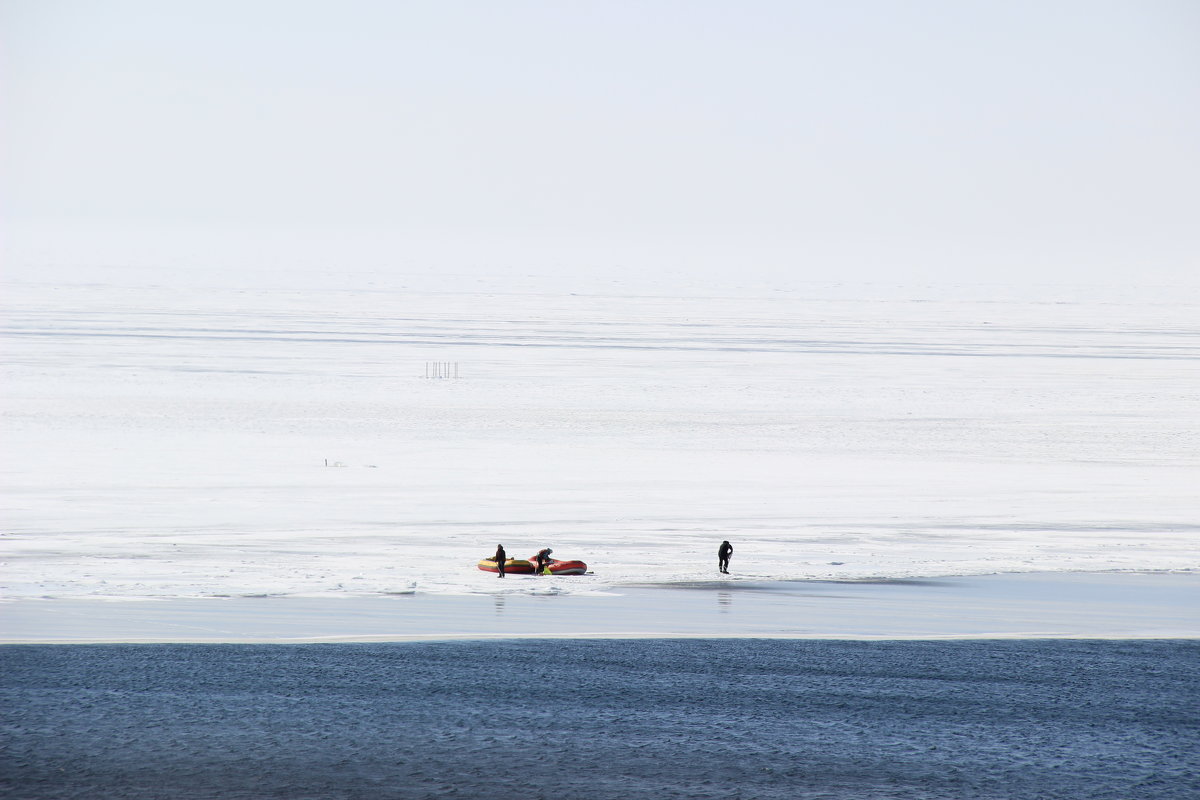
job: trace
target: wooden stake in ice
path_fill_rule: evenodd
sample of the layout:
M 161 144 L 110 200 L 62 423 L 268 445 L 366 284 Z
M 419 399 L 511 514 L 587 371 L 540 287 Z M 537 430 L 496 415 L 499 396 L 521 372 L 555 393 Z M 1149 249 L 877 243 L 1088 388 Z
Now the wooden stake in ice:
M 459 362 L 425 362 L 425 378 L 448 379 L 456 379 L 460 377 L 460 371 Z

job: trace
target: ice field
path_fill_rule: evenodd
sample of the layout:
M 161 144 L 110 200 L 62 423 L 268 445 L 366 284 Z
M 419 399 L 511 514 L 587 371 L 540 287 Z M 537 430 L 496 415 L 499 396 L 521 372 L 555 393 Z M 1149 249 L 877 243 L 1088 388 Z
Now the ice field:
M 1013 572 L 1200 569 L 1200 299 L 1194 291 L 1160 288 L 839 285 L 703 286 L 631 278 L 575 285 L 568 277 L 494 280 L 479 276 L 227 274 L 167 282 L 153 272 L 114 269 L 83 276 L 64 270 L 6 275 L 3 291 L 3 477 L 0 594 L 6 598 L 188 598 L 218 596 L 609 592 L 623 585 L 715 579 L 715 550 L 723 538 L 734 543 L 733 580 L 904 578 Z M 543 547 L 590 564 L 591 576 L 497 579 L 474 568 L 499 543 L 521 558 Z M 430 362 L 457 365 L 458 378 L 430 378 Z

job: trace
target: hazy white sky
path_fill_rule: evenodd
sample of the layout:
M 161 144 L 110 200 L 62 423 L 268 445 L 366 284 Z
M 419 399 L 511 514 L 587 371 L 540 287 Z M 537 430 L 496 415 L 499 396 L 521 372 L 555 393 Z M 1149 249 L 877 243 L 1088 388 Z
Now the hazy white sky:
M 787 275 L 794 279 L 881 278 L 1193 280 L 1200 267 L 1200 4 L 1191 0 L 874 1 L 462 0 L 0 0 L 5 246 L 8 264 L 161 265 L 164 270 L 288 267 L 614 272 L 666 270 L 695 274 Z

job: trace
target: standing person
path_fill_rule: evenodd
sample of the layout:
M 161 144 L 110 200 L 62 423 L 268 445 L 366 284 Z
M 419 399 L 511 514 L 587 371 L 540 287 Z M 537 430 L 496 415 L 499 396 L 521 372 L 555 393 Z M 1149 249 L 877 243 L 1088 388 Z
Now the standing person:
M 727 540 L 722 542 L 718 550 L 719 571 L 728 575 L 728 570 L 729 560 L 733 552 L 731 544 Z
M 502 545 L 503 544 L 498 544 L 494 558 L 497 564 L 499 578 L 505 578 L 505 567 L 507 559 L 506 553 Z
M 540 550 L 535 557 L 536 565 L 535 574 L 539 575 L 544 574 L 544 570 L 551 560 L 550 555 L 553 551 L 549 548 L 545 548 Z

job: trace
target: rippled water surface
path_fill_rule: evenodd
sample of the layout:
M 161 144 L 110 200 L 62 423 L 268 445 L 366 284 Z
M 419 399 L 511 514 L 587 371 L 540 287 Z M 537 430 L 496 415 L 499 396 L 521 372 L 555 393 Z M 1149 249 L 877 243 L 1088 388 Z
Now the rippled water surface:
M 5 749 L 0 752 L 0 791 L 21 798 L 579 798 L 1179 798 L 1200 795 L 1200 720 L 1196 710 L 1200 644 L 1190 641 L 1040 641 L 878 642 L 729 640 L 514 641 L 319 645 L 171 645 L 7 646 L 0 648 Z

